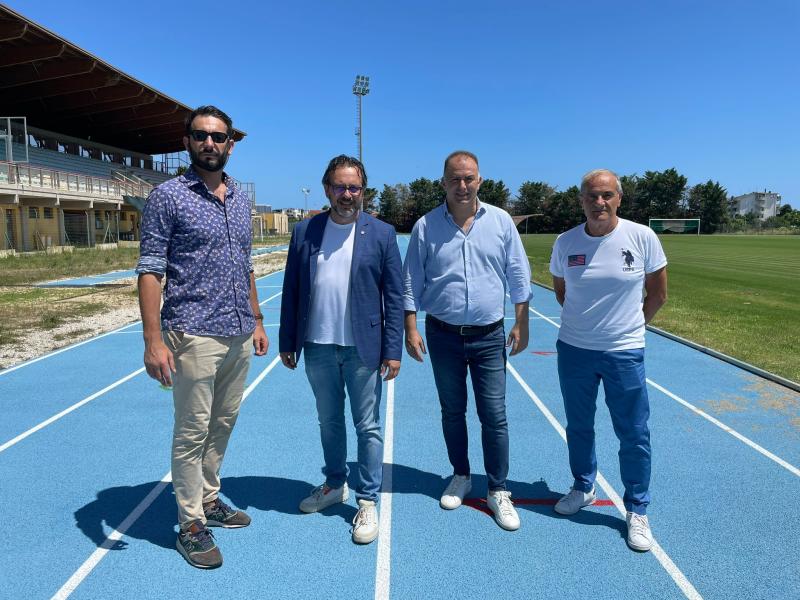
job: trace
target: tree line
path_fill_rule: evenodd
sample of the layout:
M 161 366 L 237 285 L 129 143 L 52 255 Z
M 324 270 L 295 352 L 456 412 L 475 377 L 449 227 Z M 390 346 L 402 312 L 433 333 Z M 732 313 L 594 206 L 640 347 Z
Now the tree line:
M 749 229 L 760 221 L 756 214 L 731 217 L 731 198 L 721 183 L 710 180 L 690 187 L 685 177 L 672 168 L 663 171 L 647 171 L 641 176 L 634 174 L 620 177 L 623 193 L 623 200 L 618 212 L 620 217 L 644 224 L 651 218 L 700 218 L 702 234 Z M 532 233 L 560 233 L 584 221 L 584 216 L 579 197 L 579 187 L 572 186 L 562 191 L 543 181 L 524 181 L 514 197 L 502 180 L 484 179 L 479 190 L 480 200 L 507 210 L 512 215 L 533 215 L 520 225 L 520 230 Z M 408 232 L 419 218 L 445 200 L 445 191 L 440 181 L 421 177 L 408 184 L 385 185 L 379 194 L 373 187 L 365 190 L 364 205 L 366 209 L 378 213 L 379 218 L 393 225 L 399 232 Z M 783 227 L 800 229 L 800 210 L 792 210 L 789 205 L 783 205 L 777 217 L 772 217 L 761 225 L 771 227 Z

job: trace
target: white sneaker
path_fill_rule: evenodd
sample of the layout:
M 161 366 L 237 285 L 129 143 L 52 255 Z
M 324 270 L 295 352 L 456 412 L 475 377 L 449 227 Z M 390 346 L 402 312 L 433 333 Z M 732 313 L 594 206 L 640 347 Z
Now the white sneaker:
M 301 501 L 299 508 L 303 513 L 312 513 L 320 511 L 333 504 L 348 501 L 349 493 L 346 481 L 341 488 L 330 488 L 325 483 L 313 489 L 311 495 Z
M 647 516 L 627 511 L 626 520 L 628 530 L 627 541 L 628 546 L 633 549 L 642 552 L 646 552 L 650 550 L 653 544 L 653 540 Z
M 471 480 L 470 476 L 454 475 L 442 495 L 440 501 L 440 505 L 443 509 L 452 510 L 461 506 L 463 499 L 471 490 Z
M 594 486 L 589 492 L 583 492 L 572 488 L 568 494 L 564 496 L 555 504 L 554 508 L 555 512 L 564 515 L 572 515 L 576 513 L 582 508 L 591 504 L 595 501 L 596 498 Z
M 377 510 L 375 502 L 362 499 L 358 500 L 359 509 L 353 520 L 352 538 L 355 543 L 362 544 L 367 544 L 375 540 L 378 535 L 378 519 Z
M 520 520 L 511 500 L 511 496 L 510 492 L 502 490 L 498 490 L 489 493 L 487 497 L 487 504 L 494 514 L 495 519 L 498 525 L 504 529 L 510 531 L 514 531 L 520 528 Z

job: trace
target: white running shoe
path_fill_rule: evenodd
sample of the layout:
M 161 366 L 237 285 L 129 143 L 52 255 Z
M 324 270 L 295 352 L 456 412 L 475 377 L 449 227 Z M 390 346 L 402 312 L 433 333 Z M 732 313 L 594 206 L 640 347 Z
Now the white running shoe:
M 583 492 L 572 488 L 568 494 L 564 496 L 555 504 L 554 508 L 555 512 L 564 515 L 572 515 L 576 513 L 582 508 L 591 504 L 595 501 L 596 498 L 594 486 L 589 492 Z
M 299 508 L 303 513 L 312 513 L 320 511 L 327 507 L 337 503 L 346 502 L 349 496 L 349 491 L 346 481 L 341 488 L 330 488 L 325 483 L 313 489 L 311 495 L 301 501 Z
M 652 535 L 647 516 L 631 512 L 626 512 L 626 521 L 628 530 L 627 541 L 628 546 L 636 551 L 645 552 L 649 551 L 652 547 L 653 541 Z
M 463 499 L 471 490 L 471 480 L 470 476 L 454 475 L 442 495 L 440 501 L 440 505 L 443 509 L 452 510 L 461 506 Z
M 510 492 L 503 490 L 498 490 L 489 493 L 487 497 L 487 504 L 494 514 L 495 519 L 498 525 L 504 529 L 510 531 L 514 531 L 520 528 L 520 520 L 518 514 L 513 505 Z
M 358 500 L 359 509 L 353 520 L 352 538 L 355 543 L 362 544 L 366 544 L 370 543 L 376 539 L 378 535 L 378 516 L 375 502 L 362 499 Z

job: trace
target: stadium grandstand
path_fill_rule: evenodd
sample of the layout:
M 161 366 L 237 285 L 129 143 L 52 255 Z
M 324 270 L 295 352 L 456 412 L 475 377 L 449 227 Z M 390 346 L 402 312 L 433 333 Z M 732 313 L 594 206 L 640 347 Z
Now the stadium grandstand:
M 0 3 L 0 211 L 3 218 L 0 251 L 35 251 L 57 246 L 93 247 L 99 244 L 138 240 L 141 209 L 151 188 L 173 176 L 179 167 L 187 165 L 182 140 L 185 119 L 192 109 L 119 70 Z M 255 207 L 255 191 L 252 183 L 243 185 Z M 239 142 L 246 134 L 235 128 L 234 139 Z

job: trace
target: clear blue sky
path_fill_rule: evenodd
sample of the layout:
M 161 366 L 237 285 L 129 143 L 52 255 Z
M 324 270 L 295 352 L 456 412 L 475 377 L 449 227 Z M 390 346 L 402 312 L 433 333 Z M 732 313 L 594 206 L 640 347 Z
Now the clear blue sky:
M 90 0 L 5 0 L 10 7 L 137 78 L 190 106 L 213 102 L 223 108 L 248 135 L 231 156 L 230 172 L 244 181 L 255 181 L 259 204 L 303 207 L 302 186 L 310 187 L 309 209 L 326 203 L 320 180 L 328 159 L 341 152 L 356 155 L 354 78 L 357 73 L 371 76 L 371 92 L 364 100 L 364 159 L 371 186 L 408 182 L 420 176 L 439 178 L 444 157 L 457 147 L 477 152 L 483 177 L 503 180 L 514 194 L 524 180 L 543 180 L 562 190 L 578 182 L 585 171 L 604 166 L 625 175 L 674 167 L 694 184 L 716 179 L 732 194 L 767 189 L 781 193 L 784 201 L 800 209 L 800 3 L 795 0 L 657 1 L 428 1 L 164 2 L 113 2 Z

